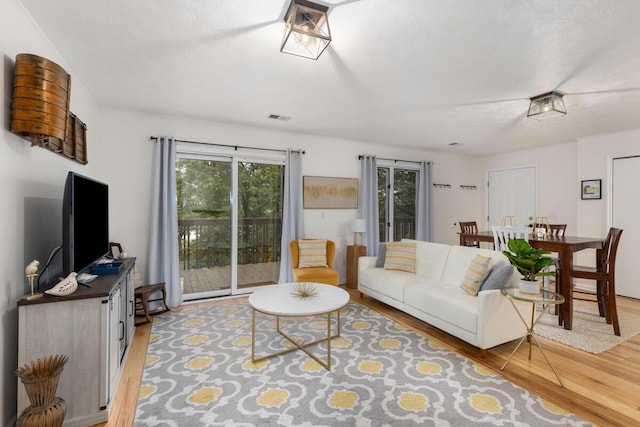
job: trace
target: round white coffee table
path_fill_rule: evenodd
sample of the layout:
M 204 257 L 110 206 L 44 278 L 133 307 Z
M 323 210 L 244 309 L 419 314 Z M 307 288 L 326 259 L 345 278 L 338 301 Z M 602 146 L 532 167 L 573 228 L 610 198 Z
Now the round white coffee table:
M 271 285 L 262 287 L 250 295 L 248 300 L 252 310 L 252 362 L 257 362 L 291 352 L 299 349 L 304 352 L 327 370 L 331 370 L 331 339 L 340 336 L 340 315 L 339 310 L 349 302 L 350 294 L 343 289 L 336 286 L 317 283 L 308 283 L 307 286 L 314 286 L 317 291 L 317 295 L 304 298 L 291 294 L 298 283 L 281 283 L 283 284 Z M 259 357 L 255 357 L 255 336 L 256 312 L 276 316 L 276 328 L 279 333 L 296 347 Z M 280 317 L 296 318 L 301 317 L 316 316 L 320 315 L 327 315 L 327 337 L 307 343 L 299 343 L 292 339 L 280 330 Z M 327 362 L 323 361 L 307 350 L 307 347 L 327 341 Z M 331 325 L 331 316 L 335 311 L 337 315 L 337 333 L 332 336 Z

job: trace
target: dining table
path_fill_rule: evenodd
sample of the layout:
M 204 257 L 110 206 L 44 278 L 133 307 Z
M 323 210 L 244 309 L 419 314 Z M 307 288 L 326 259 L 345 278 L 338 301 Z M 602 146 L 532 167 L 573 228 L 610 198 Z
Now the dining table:
M 572 295 L 573 291 L 571 273 L 573 266 L 573 255 L 577 252 L 591 248 L 598 249 L 602 249 L 605 242 L 606 238 L 567 236 L 552 236 L 538 237 L 532 234 L 529 238 L 530 245 L 535 248 L 547 250 L 558 254 L 558 263 L 560 267 L 558 280 L 561 285 L 556 291 L 564 296 L 564 302 L 559 306 L 558 321 L 559 325 L 568 330 L 572 330 L 573 299 Z M 459 233 L 460 246 L 465 246 L 473 242 L 485 242 L 493 244 L 494 238 L 492 231 L 480 231 L 476 233 Z

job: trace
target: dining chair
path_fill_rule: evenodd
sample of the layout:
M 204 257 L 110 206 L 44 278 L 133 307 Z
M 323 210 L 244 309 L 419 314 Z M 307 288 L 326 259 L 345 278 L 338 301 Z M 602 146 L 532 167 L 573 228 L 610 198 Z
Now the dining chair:
M 526 226 L 502 226 L 492 225 L 492 230 L 494 238 L 494 249 L 498 251 L 503 251 L 508 250 L 507 244 L 510 239 L 516 239 L 518 238 L 528 240 L 530 239 L 531 229 Z
M 584 279 L 596 281 L 596 288 L 595 292 L 577 288 L 572 282 L 574 299 L 593 302 L 597 302 L 600 316 L 605 317 L 607 324 L 613 324 L 614 332 L 616 336 L 620 336 L 620 330 L 619 321 L 617 313 L 615 288 L 615 266 L 617 250 L 618 246 L 623 230 L 611 227 L 609 231 L 602 249 L 596 250 L 596 267 L 574 266 L 571 272 L 571 279 Z
M 566 230 L 567 224 L 549 224 L 535 223 L 533 226 L 533 230 L 536 230 L 540 228 L 546 228 L 549 237 L 560 237 L 564 236 Z M 549 290 L 551 282 L 551 276 L 543 276 L 543 286 L 545 290 Z M 547 256 L 549 256 L 557 260 L 557 254 L 553 253 Z M 557 261 L 555 264 L 556 271 L 558 268 Z M 556 286 L 556 291 L 559 291 L 558 286 Z
M 555 237 L 559 237 L 564 236 L 566 230 L 567 224 L 539 224 L 537 223 L 533 225 L 533 230 L 537 230 L 539 228 L 547 228 L 548 226 L 548 231 L 549 235 Z
M 459 221 L 460 228 L 462 234 L 478 234 L 478 227 L 476 221 L 469 221 L 467 222 Z M 480 241 L 473 241 L 471 242 L 467 242 L 466 246 L 480 248 Z

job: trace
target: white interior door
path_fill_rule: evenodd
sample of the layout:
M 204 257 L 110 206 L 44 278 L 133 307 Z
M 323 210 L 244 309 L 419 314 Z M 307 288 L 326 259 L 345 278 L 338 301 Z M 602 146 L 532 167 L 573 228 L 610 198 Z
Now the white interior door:
M 640 282 L 637 278 L 637 255 L 640 251 L 640 226 L 638 222 L 638 211 L 640 211 L 640 196 L 638 192 L 638 179 L 640 168 L 640 156 L 613 159 L 612 176 L 612 226 L 624 230 L 619 244 L 616 261 L 616 294 L 640 299 Z
M 523 167 L 489 171 L 488 176 L 487 207 L 487 226 L 489 230 L 491 225 L 501 225 L 504 216 L 514 216 L 518 226 L 531 224 L 537 211 L 537 170 L 536 166 Z

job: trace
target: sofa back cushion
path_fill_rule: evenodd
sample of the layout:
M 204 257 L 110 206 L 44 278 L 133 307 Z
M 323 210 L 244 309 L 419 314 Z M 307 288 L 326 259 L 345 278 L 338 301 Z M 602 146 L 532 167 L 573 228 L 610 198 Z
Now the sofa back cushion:
M 479 254 L 491 258 L 490 268 L 498 262 L 509 262 L 501 252 L 485 249 L 480 249 L 472 247 L 456 246 L 451 246 L 441 278 L 441 283 L 451 286 L 459 286 L 465 278 L 469 266 L 476 255 Z
M 443 244 L 421 241 L 410 239 L 402 239 L 402 242 L 416 242 L 416 250 L 415 273 L 419 276 L 440 281 L 451 246 Z

